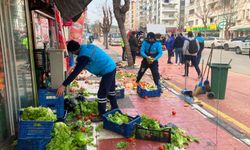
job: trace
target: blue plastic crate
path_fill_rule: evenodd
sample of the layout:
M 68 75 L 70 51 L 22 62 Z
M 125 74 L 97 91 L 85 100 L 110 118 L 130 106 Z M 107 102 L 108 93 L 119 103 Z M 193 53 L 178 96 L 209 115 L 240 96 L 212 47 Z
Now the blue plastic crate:
M 135 129 L 136 124 L 140 124 L 141 120 L 141 117 L 139 116 L 133 117 L 129 116 L 129 117 L 131 121 L 127 124 L 125 124 L 119 125 L 115 123 L 108 120 L 108 115 L 111 114 L 115 114 L 113 113 L 118 112 L 122 114 L 123 114 L 119 109 L 115 109 L 111 111 L 104 114 L 103 115 L 103 128 L 120 134 L 124 136 L 125 137 L 130 137 Z
M 43 106 L 45 105 L 59 103 L 64 103 L 64 97 L 62 96 L 59 97 L 55 94 L 57 94 L 57 90 L 55 89 L 39 89 L 38 94 L 39 101 L 39 105 Z
M 159 88 L 156 90 L 149 91 L 144 89 L 139 85 L 137 87 L 137 92 L 139 96 L 144 98 L 144 97 L 148 96 L 146 97 L 159 97 L 161 94 L 161 92 Z
M 54 123 L 53 121 L 25 121 L 21 120 L 21 116 L 22 112 L 20 111 L 19 110 L 18 127 L 18 132 L 19 130 L 18 138 L 21 139 L 33 138 L 38 139 L 49 138 L 47 139 L 51 138 L 51 133 Z
M 17 146 L 17 150 L 46 150 L 46 146 L 50 141 L 50 139 L 18 139 Z
M 122 89 L 116 90 L 116 99 L 123 99 L 125 96 L 124 92 L 125 94 L 125 89 L 124 88 Z
M 65 113 L 64 110 L 64 104 L 60 104 L 59 102 L 59 104 L 55 103 L 56 104 L 50 104 L 42 105 L 40 106 L 49 107 L 51 110 L 52 108 L 52 110 L 57 116 L 57 118 L 63 118 Z
M 56 90 L 54 89 L 39 89 L 39 106 L 48 107 L 52 109 L 53 111 L 57 116 L 57 118 L 63 118 L 64 116 L 64 98 L 63 96 L 59 96 L 61 97 L 56 96 Z

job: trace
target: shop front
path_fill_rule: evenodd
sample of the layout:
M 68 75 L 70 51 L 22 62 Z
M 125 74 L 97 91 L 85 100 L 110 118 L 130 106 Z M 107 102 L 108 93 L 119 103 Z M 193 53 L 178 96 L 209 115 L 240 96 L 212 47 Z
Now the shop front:
M 198 26 L 186 27 L 185 30 L 187 32 L 191 31 L 195 33 L 201 32 L 201 33 L 205 34 L 206 31 L 206 36 L 209 37 L 207 36 L 219 37 L 220 33 L 216 24 L 211 24 L 206 27 L 202 26 Z
M 0 150 L 6 142 L 11 136 L 15 135 L 16 130 L 16 126 L 17 114 L 19 108 L 34 105 L 34 92 L 35 86 L 34 82 L 35 80 L 34 76 L 32 58 L 31 60 L 30 38 L 28 30 L 27 15 L 27 0 L 2 0 L 0 3 L 0 77 L 1 75 L 0 82 Z

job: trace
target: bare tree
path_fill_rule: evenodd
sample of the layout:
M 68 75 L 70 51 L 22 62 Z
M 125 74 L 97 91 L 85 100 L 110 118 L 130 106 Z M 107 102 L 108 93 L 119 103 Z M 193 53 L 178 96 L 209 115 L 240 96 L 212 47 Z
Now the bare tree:
M 218 4 L 218 7 L 222 8 L 223 10 L 222 18 L 225 23 L 224 31 L 225 39 L 230 39 L 230 33 L 229 29 L 233 26 L 235 25 L 236 21 L 237 12 L 239 11 L 238 9 L 243 6 L 246 1 L 247 0 L 242 1 L 241 3 L 236 0 L 220 0 Z
M 128 60 L 128 66 L 133 66 L 133 59 L 131 53 L 129 44 L 126 34 L 125 27 L 124 22 L 125 24 L 126 13 L 129 9 L 130 4 L 130 0 L 124 0 L 124 4 L 122 6 L 121 1 L 122 0 L 113 0 L 113 8 L 116 20 L 117 20 L 119 29 L 122 36 L 122 38 L 124 42 L 127 56 Z
M 100 41 L 100 37 L 101 29 L 99 21 L 95 21 L 95 22 L 92 27 L 93 32 L 95 36 L 98 40 L 99 41 Z
M 212 15 L 212 9 L 210 5 L 208 5 L 208 0 L 196 0 L 197 8 L 195 11 L 195 15 L 200 19 L 201 19 L 205 29 L 207 28 L 208 18 L 210 18 Z M 206 32 L 205 33 L 206 35 Z
M 104 14 L 103 18 L 103 22 L 99 24 L 101 25 L 100 26 L 102 30 L 104 37 L 104 44 L 106 49 L 108 49 L 108 34 L 110 30 L 112 23 L 112 13 L 110 7 L 107 8 L 107 5 L 105 8 L 103 5 L 103 16 Z

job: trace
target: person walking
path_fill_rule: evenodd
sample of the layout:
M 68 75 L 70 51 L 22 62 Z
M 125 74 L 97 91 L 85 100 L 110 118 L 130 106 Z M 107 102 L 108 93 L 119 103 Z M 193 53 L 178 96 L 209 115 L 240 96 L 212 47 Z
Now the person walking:
M 93 44 L 84 44 L 80 45 L 77 41 L 72 40 L 68 42 L 67 47 L 69 54 L 73 55 L 73 54 L 78 56 L 77 59 L 77 63 L 73 71 L 67 78 L 59 87 L 57 91 L 57 95 L 60 96 L 64 95 L 65 88 L 72 82 L 83 69 L 87 70 L 94 75 L 102 77 L 97 95 L 98 99 L 98 105 L 99 115 L 91 120 L 94 122 L 97 122 L 102 121 L 102 116 L 106 111 L 106 107 L 107 97 L 110 101 L 111 107 L 112 110 L 118 108 L 118 106 L 116 98 L 115 85 L 116 65 L 112 58 L 105 53 L 102 49 Z
M 143 42 L 140 50 L 140 53 L 143 58 L 137 77 L 136 83 L 138 84 L 140 81 L 142 77 L 149 67 L 152 73 L 154 82 L 157 87 L 161 90 L 160 80 L 160 76 L 158 66 L 158 59 L 162 57 L 162 46 L 160 42 L 156 41 L 156 38 L 154 33 L 150 32 L 147 35 L 147 40 L 143 40 L 145 41 Z
M 196 40 L 193 36 L 193 34 L 190 30 L 188 33 L 188 38 L 184 41 L 183 50 L 185 66 L 185 74 L 182 76 L 188 76 L 189 74 L 189 64 L 190 60 L 191 62 L 194 66 L 198 75 L 199 78 L 201 76 L 201 72 L 199 67 L 196 61 L 196 57 L 198 52 L 200 48 L 198 40 Z
M 202 52 L 204 48 L 204 43 L 205 39 L 202 37 L 200 31 L 196 37 L 196 40 L 198 40 L 200 47 L 200 48 L 197 54 L 196 61 L 198 65 L 200 64 L 201 56 L 202 56 Z
M 167 39 L 165 44 L 168 51 L 168 64 L 172 64 L 171 59 L 172 55 L 173 57 L 174 43 L 174 34 L 171 34 L 171 36 L 168 35 L 168 39 Z
M 136 54 L 139 44 L 138 43 L 138 39 L 136 37 L 136 32 L 133 31 L 130 36 L 129 41 L 131 52 L 133 60 L 134 65 L 135 64 Z
M 183 55 L 182 57 L 183 53 L 182 50 L 184 42 L 183 37 L 182 39 L 181 33 L 179 33 L 174 42 L 175 55 L 176 59 L 175 58 L 175 63 L 179 65 L 180 64 L 183 62 Z
M 121 43 L 122 51 L 122 61 L 126 61 L 126 54 L 125 45 L 123 39 L 121 39 Z

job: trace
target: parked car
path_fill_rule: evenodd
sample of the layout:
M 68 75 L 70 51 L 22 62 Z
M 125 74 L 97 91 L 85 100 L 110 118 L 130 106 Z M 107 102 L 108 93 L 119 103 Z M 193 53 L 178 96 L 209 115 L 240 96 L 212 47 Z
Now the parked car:
M 250 35 L 249 35 L 243 39 L 242 42 L 239 42 L 236 44 L 235 51 L 236 54 L 249 54 L 250 52 Z
M 235 50 L 237 46 L 243 43 L 243 40 L 247 37 L 238 37 L 233 39 L 232 39 L 225 42 L 224 45 L 224 49 L 226 50 L 230 50 L 231 49 Z
M 222 48 L 224 47 L 225 40 L 222 39 L 217 37 L 206 37 L 205 39 L 204 46 L 207 47 Z
M 121 46 L 121 42 L 122 38 L 120 33 L 111 33 L 110 35 L 109 44 L 112 46 Z

